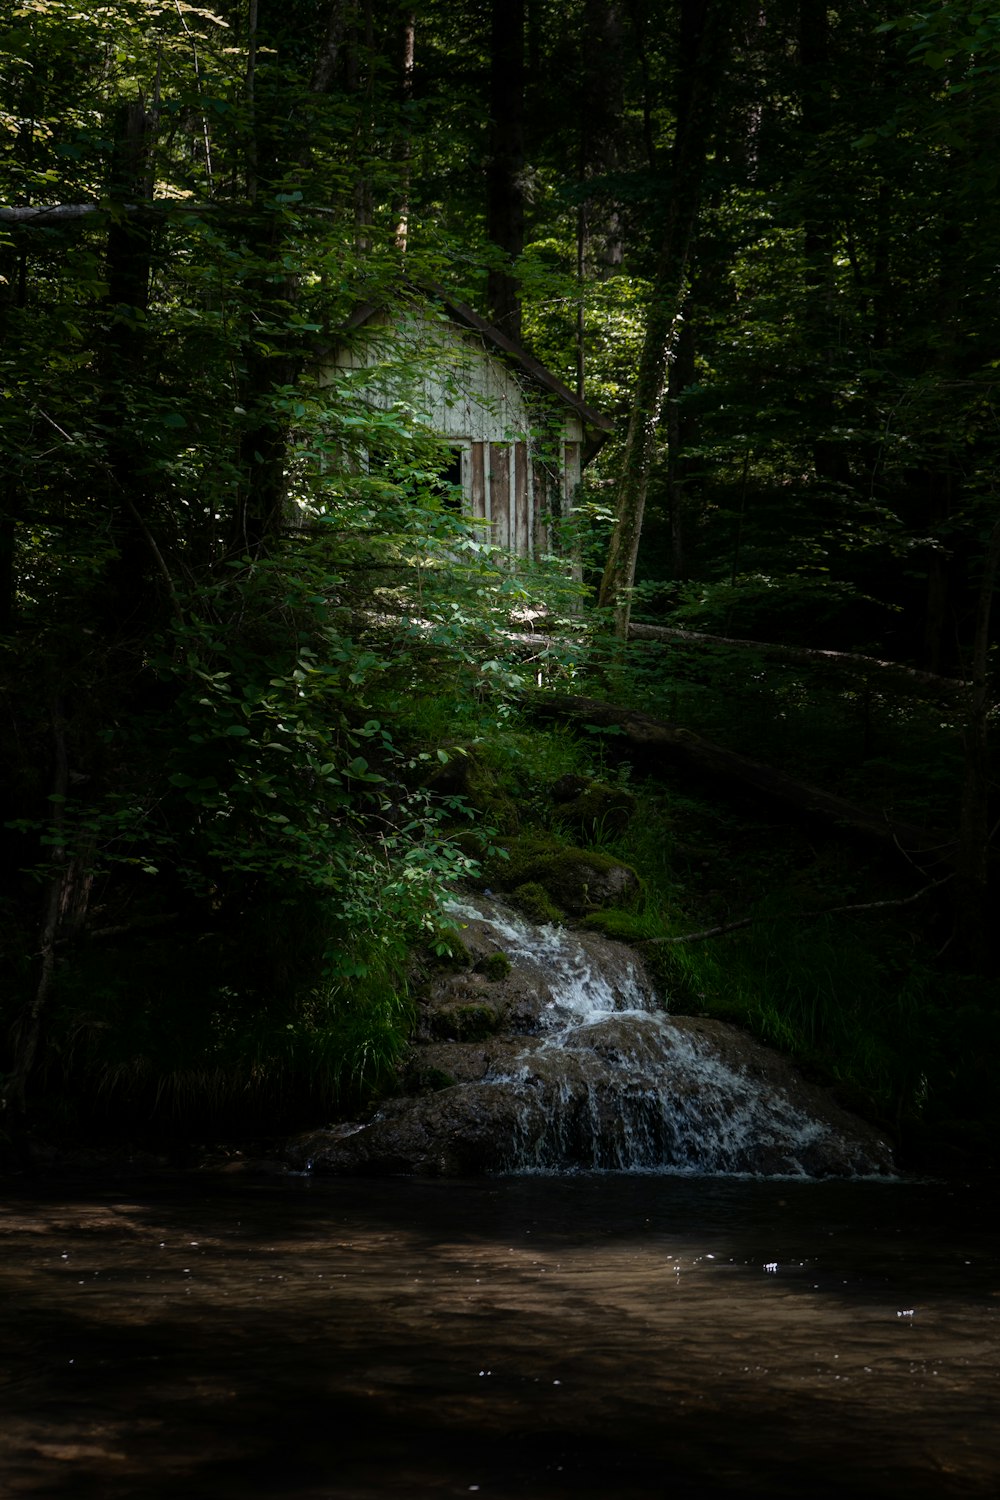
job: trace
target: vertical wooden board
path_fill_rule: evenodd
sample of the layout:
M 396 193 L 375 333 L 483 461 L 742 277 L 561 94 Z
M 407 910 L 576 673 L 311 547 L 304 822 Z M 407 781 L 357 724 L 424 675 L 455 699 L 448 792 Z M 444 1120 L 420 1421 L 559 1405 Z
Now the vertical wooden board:
M 507 444 L 491 443 L 489 447 L 490 467 L 489 490 L 493 540 L 496 545 L 506 548 L 511 546 L 510 531 L 510 450 Z
M 581 444 L 574 442 L 566 442 L 564 446 L 563 481 L 563 516 L 568 517 L 573 513 L 575 494 L 582 477 L 582 453 Z M 578 582 L 582 580 L 582 567 L 578 553 L 575 553 L 572 560 L 572 576 Z
M 552 548 L 551 529 L 547 518 L 551 508 L 550 494 L 551 476 L 540 461 L 532 465 L 532 492 L 531 525 L 533 555 L 538 556 L 550 552 Z
M 574 442 L 565 442 L 564 449 L 563 515 L 568 517 L 572 512 L 575 493 L 582 477 L 581 460 L 581 444 Z
M 529 471 L 527 445 L 522 442 L 514 443 L 513 523 L 511 543 L 512 549 L 518 556 L 529 556 L 531 552 L 530 521 L 530 500 Z
M 487 514 L 486 497 L 486 481 L 485 446 L 482 442 L 472 442 L 470 456 L 471 473 L 470 488 L 471 512 L 473 519 L 485 519 Z

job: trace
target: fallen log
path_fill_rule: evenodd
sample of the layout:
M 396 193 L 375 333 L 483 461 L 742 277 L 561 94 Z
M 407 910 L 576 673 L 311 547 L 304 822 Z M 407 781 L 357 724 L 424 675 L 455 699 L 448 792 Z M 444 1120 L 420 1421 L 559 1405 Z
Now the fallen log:
M 767 765 L 708 741 L 691 731 L 645 713 L 585 697 L 537 693 L 524 696 L 525 709 L 537 718 L 574 721 L 620 732 L 623 740 L 650 765 L 658 763 L 674 766 L 756 794 L 807 819 L 821 821 L 888 846 L 895 846 L 904 857 L 922 868 L 953 863 L 957 846 L 956 838 L 892 818 L 882 810 L 867 809 L 831 793 L 795 779 Z
M 950 698 L 968 688 L 969 684 L 960 679 L 946 677 L 912 668 L 900 663 L 859 654 L 745 639 L 724 637 L 681 629 L 630 623 L 628 639 L 696 646 L 719 646 L 736 650 L 746 650 L 770 658 L 813 667 L 829 667 L 871 680 L 893 681 L 901 688 L 919 696 Z

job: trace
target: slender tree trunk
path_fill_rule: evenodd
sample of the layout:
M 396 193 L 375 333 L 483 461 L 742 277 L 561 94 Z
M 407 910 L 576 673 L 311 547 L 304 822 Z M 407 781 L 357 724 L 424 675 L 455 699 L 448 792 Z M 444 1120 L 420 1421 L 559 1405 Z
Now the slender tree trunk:
M 69 859 L 63 836 L 66 798 L 69 788 L 69 768 L 64 704 L 57 696 L 49 706 L 53 746 L 53 771 L 51 801 L 52 830 L 50 850 L 50 872 L 46 887 L 39 946 L 39 970 L 34 995 L 21 1026 L 3 1103 L 5 1111 L 16 1123 L 25 1115 L 27 1101 L 27 1088 L 37 1054 L 55 970 L 56 945 L 63 925 L 79 926 L 85 912 L 90 878 L 81 879 L 76 862 Z
M 615 0 L 586 0 L 584 15 L 584 37 L 580 121 L 580 174 L 582 183 L 596 182 L 596 192 L 583 202 L 584 253 L 590 272 L 604 278 L 610 276 L 623 262 L 622 208 L 602 179 L 617 171 L 621 163 L 620 142 L 625 104 L 622 6 Z
M 582 399 L 584 395 L 586 375 L 586 328 L 584 302 L 586 279 L 587 247 L 588 236 L 587 223 L 587 205 L 585 201 L 579 205 L 577 213 L 576 274 L 577 284 L 577 301 L 575 335 L 575 355 L 576 395 Z
M 584 300 L 587 282 L 593 275 L 605 280 L 621 266 L 623 255 L 623 232 L 621 207 L 602 180 L 619 169 L 621 157 L 620 142 L 625 105 L 622 6 L 615 0 L 586 0 L 579 100 L 579 177 L 582 195 L 577 212 L 576 262 L 578 294 L 576 329 L 576 393 L 582 398 L 585 388 L 586 360 Z M 585 192 L 593 184 L 596 190 Z
M 8 462 L 0 479 L 0 635 L 14 630 L 17 611 L 16 543 L 17 523 L 25 519 L 25 503 L 23 479 L 18 467 Z M 22 311 L 27 301 L 27 245 L 16 247 L 8 245 L 0 251 L 0 344 L 6 343 L 11 337 L 7 314 L 15 309 Z
M 105 259 L 107 328 L 96 359 L 102 387 L 102 423 L 107 433 L 104 470 L 108 490 L 107 505 L 113 520 L 118 557 L 110 569 L 107 604 L 110 618 L 118 625 L 138 620 L 148 609 L 153 596 L 148 584 L 155 560 L 150 547 L 149 494 L 128 416 L 131 392 L 141 386 L 145 361 L 145 316 L 148 309 L 154 234 L 151 218 L 141 212 L 124 212 L 124 206 L 140 203 L 152 196 L 150 176 L 151 121 L 141 98 L 120 109 L 116 122 L 110 200 L 120 210 L 112 213 L 107 238 Z
M 511 267 L 524 248 L 524 181 L 525 159 L 524 128 L 524 54 L 525 0 L 491 0 L 490 151 L 486 177 L 487 198 L 486 211 L 487 237 L 503 253 L 506 265 L 489 271 L 487 293 L 490 315 L 497 328 L 518 342 L 521 337 L 520 287 Z
M 295 384 L 302 366 L 301 352 L 288 341 L 280 353 L 273 348 L 288 337 L 281 331 L 262 340 L 257 328 L 248 336 L 243 404 L 255 419 L 241 436 L 239 459 L 243 480 L 232 518 L 230 549 L 236 554 L 255 557 L 265 550 L 272 536 L 284 527 L 286 511 L 286 476 L 289 429 L 287 418 L 274 401 L 275 391 Z M 245 237 L 259 266 L 251 282 L 257 316 L 263 320 L 273 315 L 275 327 L 282 330 L 298 297 L 298 276 L 283 265 L 284 228 L 280 217 L 266 207 L 267 191 L 308 166 L 312 148 L 308 138 L 289 145 L 280 113 L 275 115 L 277 134 L 270 131 L 267 93 L 262 74 L 255 81 L 254 117 L 257 123 L 247 157 L 254 163 L 254 188 L 261 206 Z M 336 74 L 344 30 L 344 0 L 330 0 L 326 25 L 311 73 L 309 87 L 314 94 L 329 91 Z M 268 45 L 268 21 L 279 27 L 280 0 L 255 0 L 253 50 Z
M 989 854 L 991 833 L 990 816 L 989 720 L 995 704 L 989 668 L 991 612 L 1000 564 L 1000 519 L 993 525 L 978 596 L 968 713 L 964 733 L 964 769 L 957 864 L 955 933 L 962 956 L 981 972 L 988 962 L 988 932 L 993 925 L 988 900 Z
M 955 546 L 955 518 L 962 508 L 962 474 L 965 464 L 959 436 L 946 430 L 937 434 L 938 441 L 931 444 L 924 460 L 923 480 L 926 494 L 926 529 L 932 541 L 928 551 L 924 630 L 925 663 L 931 672 L 947 671 L 955 658 L 956 640 L 954 596 L 958 557 Z M 968 166 L 968 153 L 957 149 L 948 152 L 948 165 L 940 198 L 940 226 L 938 235 L 935 302 L 937 321 L 934 355 L 937 376 L 943 387 L 960 377 L 967 357 L 962 348 L 961 288 L 965 285 L 963 266 L 967 228 L 963 217 L 962 196 L 955 184 L 964 179 Z
M 404 256 L 407 248 L 410 202 L 410 159 L 412 151 L 412 127 L 407 111 L 413 100 L 415 51 L 415 14 L 412 10 L 405 13 L 402 20 L 400 95 L 403 111 L 399 145 L 400 179 L 395 240 L 397 248 Z
M 835 226 L 823 194 L 809 193 L 803 223 L 805 325 L 815 384 L 811 413 L 813 466 L 818 478 L 836 484 L 849 484 L 851 477 L 844 446 L 829 436 L 836 421 L 831 387 L 838 334 L 835 301 Z M 802 131 L 807 150 L 806 165 L 816 177 L 823 168 L 825 142 L 832 122 L 829 7 L 814 0 L 799 0 L 799 64 Z
M 655 458 L 658 427 L 671 363 L 675 357 L 680 315 L 686 293 L 689 256 L 699 212 L 704 171 L 713 125 L 715 103 L 728 54 L 730 22 L 725 0 L 682 0 L 678 78 L 677 125 L 672 161 L 672 177 L 665 229 L 661 244 L 616 497 L 616 516 L 598 602 L 614 609 L 615 631 L 623 639 L 627 638 L 630 610 L 630 593 L 634 580 L 650 472 Z
M 675 357 L 669 365 L 666 410 L 667 438 L 667 496 L 672 574 L 676 581 L 687 578 L 687 564 L 685 486 L 686 470 L 690 461 L 685 459 L 684 451 L 691 424 L 683 415 L 681 398 L 685 390 L 695 382 L 695 341 L 689 298 L 682 310 Z

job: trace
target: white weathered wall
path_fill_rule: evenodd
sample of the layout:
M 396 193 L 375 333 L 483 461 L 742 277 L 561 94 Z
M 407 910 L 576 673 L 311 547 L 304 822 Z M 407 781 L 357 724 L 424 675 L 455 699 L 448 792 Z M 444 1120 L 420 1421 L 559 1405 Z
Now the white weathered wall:
M 554 485 L 566 515 L 581 477 L 582 424 L 576 412 L 566 409 L 558 442 L 563 467 L 556 478 L 544 474 L 534 432 L 538 420 L 514 371 L 476 335 L 427 309 L 392 316 L 376 312 L 333 357 L 332 369 L 371 370 L 365 393 L 376 407 L 388 408 L 402 401 L 410 405 L 419 421 L 461 450 L 462 487 L 468 514 L 490 523 L 493 541 L 519 555 L 528 556 L 550 545 L 540 515 L 549 509 Z
M 444 437 L 483 441 L 527 439 L 532 424 L 522 390 L 513 371 L 487 349 L 478 336 L 428 312 L 413 310 L 391 318 L 385 313 L 375 313 L 352 337 L 352 347 L 340 349 L 333 362 L 336 368 L 372 369 L 371 398 L 376 405 L 388 406 L 401 399 L 412 404 L 420 419 Z

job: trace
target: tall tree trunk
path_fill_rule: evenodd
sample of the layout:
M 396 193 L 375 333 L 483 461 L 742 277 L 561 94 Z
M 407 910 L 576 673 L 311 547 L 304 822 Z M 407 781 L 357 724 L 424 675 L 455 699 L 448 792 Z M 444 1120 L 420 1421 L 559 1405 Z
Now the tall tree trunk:
M 623 255 L 623 231 L 621 207 L 602 180 L 619 169 L 621 158 L 620 139 L 625 106 L 622 5 L 616 0 L 586 0 L 579 100 L 579 177 L 582 195 L 577 210 L 577 265 L 578 299 L 576 325 L 576 394 L 584 395 L 586 367 L 584 299 L 587 282 L 593 275 L 605 279 L 621 266 Z
M 681 310 L 675 357 L 669 364 L 666 407 L 667 441 L 667 503 L 670 534 L 671 569 L 674 579 L 680 581 L 687 577 L 685 478 L 691 459 L 685 457 L 684 449 L 691 441 L 691 422 L 684 416 L 681 401 L 684 392 L 695 380 L 695 339 L 689 298 Z
M 60 938 L 78 932 L 86 916 L 92 878 L 84 858 L 70 855 L 65 842 L 65 807 L 70 785 L 66 714 L 63 702 L 57 695 L 49 705 L 53 747 L 53 770 L 51 799 L 50 870 L 46 885 L 39 948 L 39 966 L 34 995 L 18 1030 L 13 1064 L 6 1083 L 3 1109 L 16 1128 L 26 1112 L 28 1086 L 38 1051 L 55 973 L 56 951 Z
M 230 550 L 239 555 L 255 557 L 266 549 L 273 535 L 283 528 L 286 515 L 286 476 L 289 426 L 287 417 L 274 401 L 275 391 L 294 385 L 302 367 L 302 354 L 284 331 L 298 296 L 298 276 L 284 265 L 285 231 L 281 215 L 273 213 L 267 202 L 268 193 L 308 166 L 312 144 L 307 138 L 289 139 L 282 111 L 271 111 L 263 71 L 255 75 L 254 138 L 247 156 L 254 162 L 254 184 L 259 207 L 246 232 L 246 241 L 258 264 L 250 283 L 257 317 L 268 334 L 262 338 L 260 327 L 248 332 L 243 404 L 254 419 L 241 436 L 239 458 L 243 479 L 232 519 Z M 324 30 L 310 76 L 309 88 L 314 95 L 327 92 L 334 82 L 344 33 L 344 0 L 329 0 Z M 257 29 L 252 39 L 255 52 L 269 46 L 271 31 L 279 38 L 282 25 L 280 0 L 255 0 L 252 19 Z M 273 317 L 275 331 L 267 330 L 267 319 Z
M 511 266 L 524 248 L 524 181 L 525 159 L 524 128 L 524 54 L 525 0 L 492 0 L 491 13 L 490 121 L 490 145 L 486 179 L 486 224 L 488 240 L 503 253 L 505 264 L 489 271 L 487 293 L 490 315 L 497 328 L 518 342 L 521 337 L 521 308 L 519 284 Z
M 342 43 L 343 56 L 342 73 L 344 91 L 359 103 L 353 135 L 353 148 L 356 159 L 362 163 L 372 160 L 376 154 L 374 89 L 375 85 L 375 25 L 372 0 L 359 0 L 353 7 L 349 26 L 345 21 Z M 357 171 L 353 188 L 353 214 L 355 230 L 355 250 L 361 254 L 367 253 L 372 248 L 372 226 L 374 211 L 373 185 L 370 173 L 363 168 Z
M 731 8 L 721 0 L 681 0 L 681 34 L 677 72 L 677 119 L 667 217 L 654 280 L 653 291 L 616 496 L 616 515 L 598 602 L 614 609 L 616 635 L 626 639 L 630 613 L 630 592 L 633 585 L 650 472 L 655 458 L 657 434 L 670 365 L 675 356 L 681 310 L 685 299 L 689 258 L 699 211 L 705 166 L 714 122 L 715 103 L 728 56 Z
M 407 111 L 413 100 L 415 54 L 415 33 L 416 21 L 415 12 L 411 10 L 404 13 L 401 25 L 401 54 L 400 97 L 403 108 L 398 151 L 400 166 L 400 183 L 397 203 L 395 244 L 404 257 L 407 247 L 410 204 L 410 159 L 412 151 L 412 125 Z
M 141 386 L 145 356 L 145 316 L 148 308 L 154 233 L 150 217 L 134 208 L 153 195 L 150 178 L 151 120 L 141 98 L 121 108 L 114 125 L 114 151 L 109 196 L 114 207 L 108 231 L 105 260 L 107 329 L 96 359 L 102 387 L 102 424 L 107 432 L 104 471 L 108 489 L 107 508 L 113 517 L 118 556 L 110 572 L 107 606 L 116 626 L 138 620 L 150 605 L 148 578 L 156 563 L 156 549 L 151 547 L 148 486 L 128 419 L 130 393 Z
M 815 189 L 807 194 L 803 226 L 805 329 L 809 344 L 808 353 L 816 386 L 811 406 L 813 468 L 818 478 L 837 484 L 849 483 L 851 477 L 843 446 L 829 436 L 835 420 L 831 386 L 836 349 L 837 329 L 835 302 L 834 225 L 824 192 Z M 824 145 L 831 123 L 830 21 L 827 5 L 813 0 L 799 0 L 799 87 L 802 128 L 807 154 L 804 167 L 816 180 L 824 170 Z
M 957 631 L 953 598 L 960 555 L 955 546 L 955 518 L 962 510 L 962 474 L 965 467 L 960 433 L 939 428 L 924 458 L 922 481 L 926 497 L 926 530 L 932 541 L 928 550 L 924 630 L 925 665 L 932 672 L 948 671 L 955 658 Z M 937 323 L 934 351 L 935 374 L 943 389 L 962 377 L 964 368 L 962 290 L 966 283 L 963 267 L 967 229 L 958 182 L 963 182 L 968 170 L 968 153 L 957 148 L 949 151 L 939 202 L 935 308 Z
M 994 525 L 987 550 L 978 597 L 969 700 L 969 708 L 964 731 L 964 769 L 957 864 L 955 933 L 962 957 L 981 972 L 988 962 L 988 932 L 993 924 L 988 899 L 990 828 L 990 779 L 988 735 L 990 717 L 995 705 L 989 668 L 990 621 L 1000 562 L 1000 519 Z
M 612 274 L 623 262 L 623 229 L 620 205 L 602 180 L 621 166 L 621 135 L 625 103 L 622 6 L 615 0 L 585 0 L 580 127 L 580 177 L 583 185 L 596 182 L 596 191 L 583 201 L 584 251 L 588 271 L 604 278 Z

